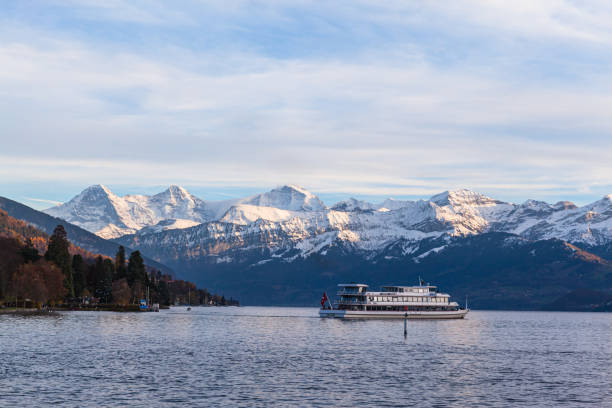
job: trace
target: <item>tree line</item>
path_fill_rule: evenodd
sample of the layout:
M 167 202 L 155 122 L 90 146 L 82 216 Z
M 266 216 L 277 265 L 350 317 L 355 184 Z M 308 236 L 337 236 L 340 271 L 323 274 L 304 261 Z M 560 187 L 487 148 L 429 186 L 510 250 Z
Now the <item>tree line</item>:
M 30 237 L 23 245 L 15 238 L 0 238 L 0 301 L 7 303 L 24 304 L 28 301 L 35 304 L 67 305 L 87 302 L 122 305 L 137 304 L 148 295 L 149 302 L 167 305 L 177 303 L 184 304 L 188 302 L 193 305 L 237 305 L 239 302 L 209 292 L 205 289 L 198 289 L 195 284 L 181 280 L 174 280 L 171 276 L 153 268 L 147 268 L 139 251 L 131 252 L 128 258 L 124 247 L 120 246 L 114 259 L 99 255 L 90 260 L 79 253 L 71 255 L 70 250 L 71 246 L 63 226 L 59 224 L 49 238 L 46 250 L 42 256 Z

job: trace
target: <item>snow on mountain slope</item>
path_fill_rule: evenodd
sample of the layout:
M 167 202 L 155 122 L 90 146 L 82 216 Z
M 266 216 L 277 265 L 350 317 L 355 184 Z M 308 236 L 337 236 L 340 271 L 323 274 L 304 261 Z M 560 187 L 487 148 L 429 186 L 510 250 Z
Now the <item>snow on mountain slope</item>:
M 336 203 L 331 209 L 337 211 L 366 211 L 377 210 L 378 206 L 374 204 L 362 200 L 358 200 L 354 198 L 350 198 L 350 199 Z
M 351 198 L 328 208 L 313 194 L 299 187 L 290 185 L 276 188 L 268 192 L 246 198 L 214 202 L 201 200 L 180 187 L 172 186 L 163 192 L 152 196 L 134 195 L 119 197 L 101 184 L 88 188 L 67 203 L 50 209 L 45 212 L 81 226 L 107 239 L 135 233 L 142 235 L 169 234 L 168 230 L 208 228 L 197 224 L 221 225 L 232 224 L 234 237 L 224 237 L 226 229 L 218 227 L 219 232 L 208 236 L 206 244 L 217 248 L 238 246 L 249 247 L 249 242 L 259 242 L 263 248 L 281 248 L 286 251 L 292 248 L 303 254 L 318 251 L 334 242 L 342 242 L 359 251 L 378 251 L 400 240 L 413 243 L 423 239 L 444 236 L 465 236 L 489 232 L 508 232 L 532 240 L 556 238 L 572 242 L 579 242 L 595 245 L 612 242 L 612 195 L 580 208 L 569 202 L 559 202 L 553 205 L 539 201 L 529 200 L 521 204 L 506 203 L 468 190 L 445 191 L 426 200 L 406 201 L 388 199 L 377 205 Z M 401 251 L 412 251 L 411 243 Z M 166 246 L 179 243 L 165 242 Z
M 166 190 L 153 196 L 139 195 L 127 195 L 121 198 L 102 185 L 95 185 L 86 189 L 67 203 L 45 210 L 48 214 L 53 215 L 80 226 L 104 238 L 113 238 L 138 232 L 149 233 L 170 228 L 183 228 L 201 223 L 219 220 L 240 224 L 246 224 L 261 219 L 272 221 L 283 221 L 295 216 L 309 217 L 311 212 L 323 211 L 327 208 L 316 196 L 300 187 L 294 186 L 283 186 L 262 194 L 242 199 L 226 200 L 214 202 L 201 200 L 179 186 L 171 186 Z M 166 220 L 184 220 L 181 222 L 159 223 Z M 160 225 L 158 228 L 143 228 Z
M 86 189 L 67 203 L 45 210 L 49 214 L 66 220 L 90 231 L 104 238 L 114 238 L 122 235 L 134 233 L 145 227 L 157 225 L 162 220 L 186 220 L 192 223 L 174 224 L 178 228 L 189 226 L 212 220 L 216 214 L 215 209 L 209 209 L 204 201 L 192 195 L 180 186 L 171 186 L 166 190 L 153 196 L 137 195 L 128 195 L 120 198 L 103 185 L 94 185 Z
M 286 221 L 294 217 L 305 216 L 297 211 L 292 211 L 271 207 L 259 206 L 243 204 L 238 204 L 240 205 L 233 206 L 221 217 L 220 221 L 225 222 L 243 225 L 246 225 L 256 221 L 259 219 L 276 222 Z
M 303 188 L 293 185 L 289 185 L 276 188 L 268 192 L 251 197 L 241 201 L 242 204 L 264 207 L 271 207 L 283 210 L 296 211 L 322 211 L 327 208 L 320 199 Z
M 125 201 L 111 192 L 105 185 L 98 184 L 89 187 L 68 202 L 59 206 L 53 207 L 45 211 L 48 214 L 65 220 L 97 234 L 100 230 L 111 231 L 117 234 L 124 234 L 133 232 L 139 229 L 138 225 L 132 218 L 132 207 Z M 98 235 L 105 237 L 103 233 Z
M 467 190 L 439 193 L 428 200 L 404 201 L 391 211 L 381 204 L 368 207 L 357 200 L 348 200 L 332 207 L 319 211 L 289 210 L 243 203 L 248 200 L 237 201 L 219 220 L 181 230 L 177 229 L 154 234 L 122 237 L 124 244 L 141 248 L 148 254 L 157 258 L 190 259 L 213 257 L 219 262 L 267 262 L 276 257 L 289 261 L 312 254 L 325 255 L 332 248 L 340 248 L 344 251 L 354 251 L 371 260 L 381 254 L 384 259 L 411 256 L 417 262 L 444 251 L 446 240 L 489 232 L 509 232 L 531 240 L 557 238 L 571 242 L 598 244 L 612 241 L 612 195 L 582 208 L 567 202 L 552 204 L 530 200 L 520 205 L 502 202 Z M 429 248 L 427 243 L 433 240 L 437 240 L 438 244 Z
M 174 229 L 184 229 L 192 227 L 202 223 L 191 220 L 185 219 L 164 219 L 156 224 L 151 226 L 144 227 L 137 232 L 139 235 L 150 234 L 163 231 Z
M 570 242 L 580 242 L 592 245 L 606 244 L 612 240 L 612 194 L 583 207 L 577 207 L 571 203 L 564 202 L 551 205 L 544 203 L 538 203 L 536 215 L 534 215 L 532 202 L 527 202 L 521 205 L 515 215 L 506 222 L 505 229 L 531 239 L 541 239 L 558 238 Z M 530 211 L 525 211 L 525 206 L 529 207 Z M 513 225 L 518 225 L 513 229 Z

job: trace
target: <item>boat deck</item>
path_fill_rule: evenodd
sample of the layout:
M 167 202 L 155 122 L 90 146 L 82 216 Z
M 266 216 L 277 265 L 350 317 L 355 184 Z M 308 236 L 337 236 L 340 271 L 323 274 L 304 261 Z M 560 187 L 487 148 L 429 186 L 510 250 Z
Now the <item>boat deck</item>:
M 451 311 L 362 311 L 348 310 L 326 309 L 319 309 L 319 317 L 349 319 L 361 318 L 384 319 L 402 319 L 406 318 L 411 319 L 463 319 L 470 309 L 462 309 Z

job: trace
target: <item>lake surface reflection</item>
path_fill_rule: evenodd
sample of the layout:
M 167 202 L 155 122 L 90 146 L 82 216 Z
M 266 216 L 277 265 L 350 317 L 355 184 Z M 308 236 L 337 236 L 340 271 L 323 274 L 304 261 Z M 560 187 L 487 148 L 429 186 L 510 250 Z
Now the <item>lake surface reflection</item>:
M 69 312 L 57 317 L 25 317 L 0 316 L 0 407 L 57 405 L 62 406 L 249 406 L 476 406 L 612 406 L 612 314 L 472 311 L 465 320 L 441 321 L 408 321 L 408 337 L 403 337 L 403 322 L 378 320 L 350 321 L 319 319 L 315 308 L 232 307 L 226 308 L 194 308 L 189 313 L 183 307 L 157 313 L 123 314 L 100 312 Z

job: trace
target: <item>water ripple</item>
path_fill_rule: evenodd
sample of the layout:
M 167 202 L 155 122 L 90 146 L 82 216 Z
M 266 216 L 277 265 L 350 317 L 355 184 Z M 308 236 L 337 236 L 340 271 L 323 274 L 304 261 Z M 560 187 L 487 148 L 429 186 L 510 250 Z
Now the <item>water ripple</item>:
M 182 308 L 147 314 L 120 314 L 101 312 L 69 312 L 57 317 L 28 317 L 0 316 L 0 406 L 42 406 L 53 405 L 70 407 L 119 406 L 243 406 L 247 407 L 288 406 L 459 406 L 612 406 L 609 380 L 612 376 L 612 314 L 509 312 L 472 312 L 465 321 L 410 321 L 405 339 L 402 321 L 341 321 L 316 318 L 315 308 L 194 308 L 189 314 Z

